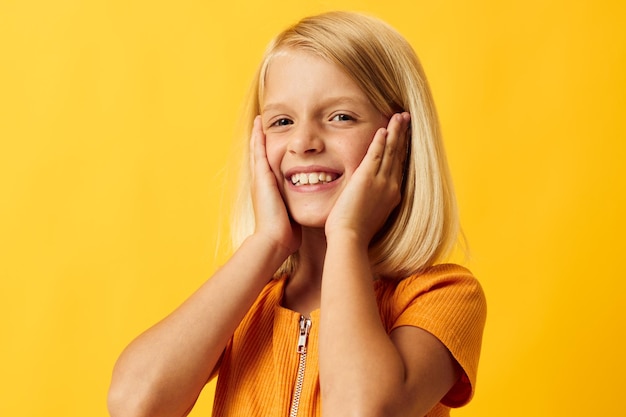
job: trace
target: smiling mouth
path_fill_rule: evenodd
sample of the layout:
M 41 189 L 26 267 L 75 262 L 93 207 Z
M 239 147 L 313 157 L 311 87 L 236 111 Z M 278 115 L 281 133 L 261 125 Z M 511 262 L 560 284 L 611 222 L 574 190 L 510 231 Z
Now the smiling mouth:
M 290 179 L 293 185 L 298 186 L 306 185 L 325 184 L 333 181 L 337 179 L 339 175 L 325 172 L 315 172 L 311 173 L 298 173 L 291 175 Z

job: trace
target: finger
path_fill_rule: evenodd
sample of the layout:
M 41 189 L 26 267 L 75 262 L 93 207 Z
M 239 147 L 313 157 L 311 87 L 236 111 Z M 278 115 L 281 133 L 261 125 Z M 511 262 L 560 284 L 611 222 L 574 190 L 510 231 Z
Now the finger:
M 406 152 L 406 134 L 411 116 L 405 112 L 400 114 L 394 114 L 390 119 L 388 127 L 388 135 L 379 172 L 384 175 L 393 175 L 395 178 L 401 176 Z
M 398 114 L 394 114 L 390 119 L 387 127 L 388 133 L 387 139 L 379 172 L 383 175 L 388 175 L 393 171 L 396 161 L 398 144 L 399 140 L 398 139 L 401 133 L 403 120 L 402 115 Z
M 388 131 L 386 128 L 379 128 L 376 132 L 372 141 L 369 146 L 363 161 L 359 167 L 366 170 L 369 169 L 373 176 L 379 172 L 383 158 L 387 141 Z
M 408 112 L 402 112 L 403 121 L 403 125 L 401 131 L 401 133 L 398 138 L 398 143 L 396 155 L 396 162 L 394 165 L 394 170 L 397 174 L 398 178 L 403 178 L 404 172 L 406 165 L 406 160 L 408 156 L 408 151 L 411 138 L 410 133 L 411 117 Z
M 253 176 L 258 168 L 264 168 L 267 163 L 265 147 L 265 136 L 262 129 L 261 120 L 260 116 L 256 116 L 254 120 L 250 141 L 250 165 Z

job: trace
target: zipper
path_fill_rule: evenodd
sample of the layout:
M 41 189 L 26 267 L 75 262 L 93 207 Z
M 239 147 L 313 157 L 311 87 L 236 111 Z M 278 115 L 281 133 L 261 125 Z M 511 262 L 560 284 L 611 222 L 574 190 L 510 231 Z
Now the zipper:
M 299 355 L 299 363 L 295 388 L 289 417 L 297 417 L 301 393 L 303 384 L 307 353 L 307 346 L 308 338 L 311 326 L 311 320 L 303 316 L 300 317 L 298 345 L 297 346 L 297 352 Z

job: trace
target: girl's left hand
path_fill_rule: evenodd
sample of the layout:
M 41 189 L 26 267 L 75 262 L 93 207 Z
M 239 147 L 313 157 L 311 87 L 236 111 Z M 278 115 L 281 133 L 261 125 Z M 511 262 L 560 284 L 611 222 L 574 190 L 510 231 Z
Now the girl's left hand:
M 350 232 L 355 234 L 361 243 L 368 245 L 375 234 L 382 226 L 392 211 L 401 202 L 401 194 L 403 171 L 408 143 L 407 134 L 410 118 L 409 113 L 394 114 L 390 119 L 387 128 L 380 128 L 376 133 L 362 161 L 351 177 L 346 187 L 340 195 L 326 221 L 325 228 L 327 239 L 335 233 Z

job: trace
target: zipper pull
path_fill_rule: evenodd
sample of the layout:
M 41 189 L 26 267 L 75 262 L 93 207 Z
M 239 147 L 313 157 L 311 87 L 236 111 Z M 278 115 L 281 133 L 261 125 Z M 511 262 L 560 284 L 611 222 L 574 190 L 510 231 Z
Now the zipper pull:
M 311 326 L 311 320 L 301 315 L 300 322 L 300 326 L 298 344 L 297 351 L 300 355 L 306 353 L 306 347 L 309 333 Z

